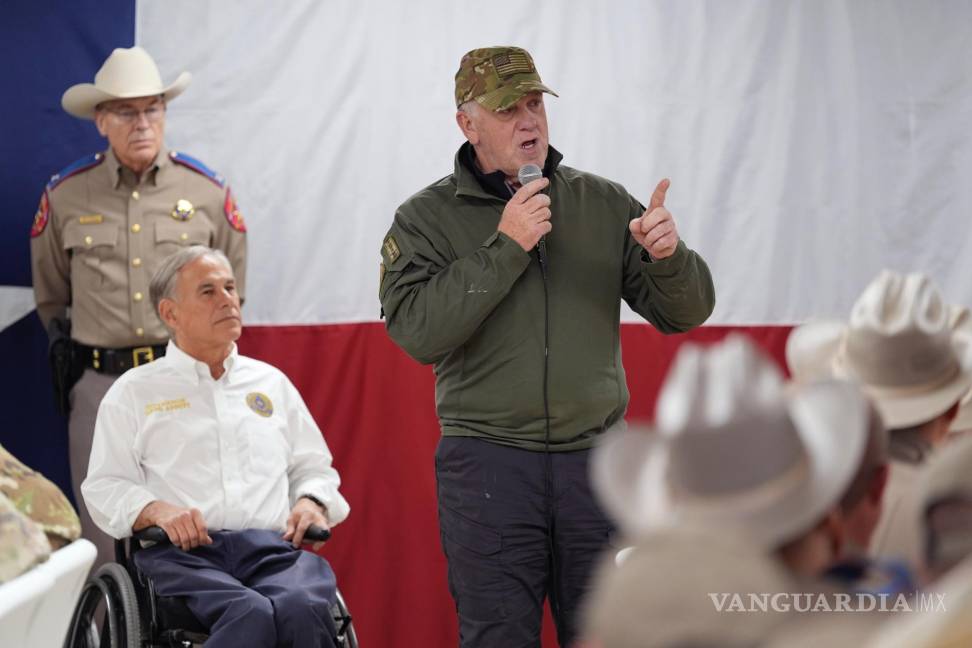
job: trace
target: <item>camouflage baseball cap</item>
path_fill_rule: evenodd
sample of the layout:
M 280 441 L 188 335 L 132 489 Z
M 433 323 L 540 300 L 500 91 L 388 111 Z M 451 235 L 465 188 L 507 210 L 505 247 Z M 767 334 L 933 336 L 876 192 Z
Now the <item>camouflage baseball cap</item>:
M 527 51 L 521 48 L 508 46 L 473 49 L 462 57 L 455 79 L 455 98 L 457 107 L 470 100 L 475 100 L 481 105 L 491 111 L 503 110 L 512 106 L 526 93 L 537 91 L 559 96 L 542 83 L 531 56 Z

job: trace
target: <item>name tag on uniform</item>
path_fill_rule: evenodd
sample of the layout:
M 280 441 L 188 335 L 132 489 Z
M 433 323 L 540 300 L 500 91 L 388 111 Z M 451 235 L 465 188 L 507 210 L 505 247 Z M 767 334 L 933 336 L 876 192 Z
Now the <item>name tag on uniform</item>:
M 155 412 L 165 412 L 189 408 L 191 404 L 184 398 L 181 399 L 167 400 L 156 403 L 147 404 L 145 407 L 145 415 L 147 416 Z
M 92 214 L 79 217 L 79 221 L 81 225 L 96 224 L 100 224 L 104 221 L 103 215 L 99 214 Z

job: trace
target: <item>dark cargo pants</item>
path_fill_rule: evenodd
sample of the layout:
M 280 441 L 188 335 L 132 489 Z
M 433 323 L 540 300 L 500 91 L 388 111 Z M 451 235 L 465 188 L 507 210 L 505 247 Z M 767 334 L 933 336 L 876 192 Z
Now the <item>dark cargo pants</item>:
M 549 488 L 545 453 L 535 452 L 495 444 L 475 438 L 443 437 L 435 453 L 441 541 L 448 565 L 449 586 L 457 608 L 460 630 L 460 645 L 464 648 L 522 648 L 539 646 L 544 597 L 550 596 L 561 646 L 568 646 L 576 637 L 579 609 L 595 561 L 607 545 L 612 528 L 591 493 L 588 475 L 589 450 L 550 453 Z

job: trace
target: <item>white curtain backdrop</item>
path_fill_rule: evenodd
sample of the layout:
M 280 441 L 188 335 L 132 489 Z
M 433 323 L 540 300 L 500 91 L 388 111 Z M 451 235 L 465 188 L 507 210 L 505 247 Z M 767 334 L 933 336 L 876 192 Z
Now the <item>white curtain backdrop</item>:
M 245 314 L 249 324 L 307 324 L 376 321 L 379 246 L 397 205 L 422 187 L 449 173 L 462 136 L 454 122 L 453 77 L 462 53 L 479 45 L 518 44 L 532 52 L 544 81 L 561 95 L 547 100 L 551 142 L 566 156 L 563 163 L 620 181 L 643 202 L 661 177 L 673 179 L 668 202 L 683 238 L 709 261 L 719 300 L 710 324 L 790 324 L 813 317 L 846 315 L 855 296 L 882 267 L 930 273 L 951 301 L 972 302 L 972 47 L 972 2 L 960 0 L 686 0 L 622 1 L 556 0 L 471 2 L 464 0 L 383 1 L 379 0 L 141 0 L 137 7 L 136 41 L 155 56 L 167 81 L 184 69 L 195 75 L 188 91 L 169 106 L 169 146 L 196 156 L 229 178 L 250 230 L 249 288 Z

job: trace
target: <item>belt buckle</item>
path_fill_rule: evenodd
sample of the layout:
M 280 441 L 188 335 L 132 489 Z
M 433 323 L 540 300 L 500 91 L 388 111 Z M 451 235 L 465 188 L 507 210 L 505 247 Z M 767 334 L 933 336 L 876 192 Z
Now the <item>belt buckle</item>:
M 155 360 L 154 351 L 151 346 L 144 346 L 142 347 L 137 347 L 132 350 L 132 355 L 133 367 L 137 367 L 143 364 L 147 364 Z

